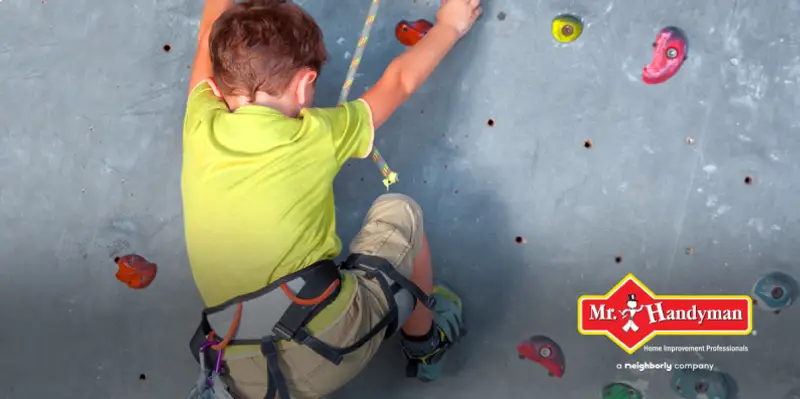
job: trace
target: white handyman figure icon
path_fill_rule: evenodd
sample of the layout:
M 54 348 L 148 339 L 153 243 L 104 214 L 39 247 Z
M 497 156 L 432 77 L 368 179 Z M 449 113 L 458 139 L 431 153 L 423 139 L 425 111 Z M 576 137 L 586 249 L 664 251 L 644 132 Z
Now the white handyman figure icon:
M 627 323 L 622 327 L 623 331 L 627 332 L 631 330 L 634 332 L 639 331 L 639 327 L 635 324 L 633 320 L 635 315 L 643 309 L 643 306 L 637 306 L 638 304 L 635 294 L 629 294 L 628 297 L 627 306 L 628 308 L 621 311 L 623 318 L 628 317 Z

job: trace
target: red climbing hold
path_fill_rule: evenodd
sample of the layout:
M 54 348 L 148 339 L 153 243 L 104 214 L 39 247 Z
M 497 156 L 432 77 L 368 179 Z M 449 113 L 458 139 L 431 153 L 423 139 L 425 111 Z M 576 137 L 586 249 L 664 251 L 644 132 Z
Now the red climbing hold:
M 564 354 L 560 346 L 554 341 L 546 336 L 538 335 L 522 341 L 517 347 L 517 349 L 520 359 L 528 359 L 538 363 L 545 367 L 548 371 L 550 376 L 561 378 L 565 372 L 565 359 Z
M 157 271 L 157 264 L 151 263 L 141 256 L 133 254 L 122 256 L 114 259 L 118 266 L 118 270 L 115 277 L 121 282 L 133 289 L 143 289 L 149 286 L 155 278 Z
M 654 48 L 654 53 L 653 60 L 644 69 L 642 77 L 645 84 L 658 84 L 666 81 L 676 74 L 685 60 L 688 48 L 686 38 L 678 28 L 668 27 L 661 30 L 653 44 Z
M 397 39 L 405 46 L 413 46 L 423 38 L 433 26 L 432 22 L 422 19 L 411 22 L 404 20 L 400 21 L 396 26 L 396 30 L 395 31 Z

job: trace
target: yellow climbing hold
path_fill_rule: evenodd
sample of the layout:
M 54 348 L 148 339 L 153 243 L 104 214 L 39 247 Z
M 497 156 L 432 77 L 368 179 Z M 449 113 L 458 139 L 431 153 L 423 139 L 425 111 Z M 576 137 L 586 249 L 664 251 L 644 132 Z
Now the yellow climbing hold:
M 563 15 L 554 19 L 552 23 L 552 33 L 554 38 L 558 41 L 564 43 L 568 43 L 576 40 L 582 34 L 582 24 L 579 19 L 573 16 Z

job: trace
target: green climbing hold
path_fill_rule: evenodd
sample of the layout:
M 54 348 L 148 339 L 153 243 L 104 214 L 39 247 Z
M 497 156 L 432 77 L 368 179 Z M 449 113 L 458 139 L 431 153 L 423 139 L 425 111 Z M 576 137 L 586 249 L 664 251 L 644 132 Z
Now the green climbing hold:
M 624 383 L 618 383 L 612 383 L 605 386 L 602 391 L 601 398 L 604 399 L 643 399 L 643 394 L 639 391 L 632 387 Z

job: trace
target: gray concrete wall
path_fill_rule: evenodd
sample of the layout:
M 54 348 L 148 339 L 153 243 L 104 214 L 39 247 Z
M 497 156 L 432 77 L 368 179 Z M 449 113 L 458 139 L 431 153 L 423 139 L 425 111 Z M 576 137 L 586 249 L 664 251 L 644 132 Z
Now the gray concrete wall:
M 670 398 L 669 373 L 617 371 L 617 362 L 710 362 L 737 379 L 741 398 L 779 398 L 798 382 L 800 349 L 793 342 L 800 319 L 795 307 L 777 315 L 756 312 L 754 337 L 656 337 L 654 344 L 747 344 L 748 354 L 627 354 L 606 338 L 580 336 L 575 326 L 576 298 L 583 294 L 605 292 L 630 271 L 657 293 L 746 293 L 758 275 L 773 269 L 797 274 L 799 224 L 796 209 L 800 119 L 796 112 L 800 84 L 799 1 L 761 2 L 740 0 L 680 1 L 668 6 L 654 0 L 589 2 L 491 0 L 484 17 L 426 84 L 377 134 L 377 144 L 402 179 L 393 189 L 415 197 L 423 206 L 437 274 L 462 293 L 473 331 L 453 355 L 441 382 L 423 384 L 403 379 L 403 361 L 395 342 L 385 347 L 366 372 L 335 397 L 597 398 L 603 383 L 630 380 L 651 398 Z M 0 360 L 0 396 L 10 398 L 178 398 L 186 393 L 197 371 L 186 345 L 202 305 L 186 262 L 180 201 L 181 126 L 201 1 L 120 2 L 91 0 L 1 0 L 0 7 L 0 91 L 2 95 L 0 142 L 0 294 L 4 355 Z M 317 102 L 334 104 L 370 2 L 366 0 L 306 0 L 304 4 L 322 24 L 332 61 L 322 75 Z M 394 25 L 401 19 L 433 18 L 437 8 L 428 0 L 383 2 L 352 96 L 377 80 L 387 63 L 404 49 L 394 38 Z M 338 219 L 345 242 L 354 234 L 370 202 L 384 190 L 370 161 L 355 161 L 346 166 L 336 183 Z M 690 39 L 689 59 L 675 78 L 661 86 L 645 86 L 639 79 L 658 29 L 671 24 L 683 28 Z M 541 367 L 515 357 L 518 341 L 538 333 L 554 336 L 566 351 L 568 370 L 564 379 L 549 378 Z M 136 252 L 159 264 L 158 279 L 144 291 L 132 291 L 115 280 L 114 255 Z M 549 33 L 551 18 L 568 10 L 586 20 L 584 36 L 569 46 L 556 45 Z

